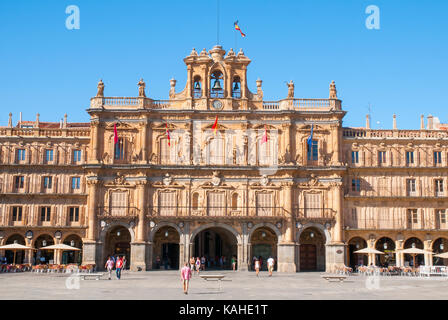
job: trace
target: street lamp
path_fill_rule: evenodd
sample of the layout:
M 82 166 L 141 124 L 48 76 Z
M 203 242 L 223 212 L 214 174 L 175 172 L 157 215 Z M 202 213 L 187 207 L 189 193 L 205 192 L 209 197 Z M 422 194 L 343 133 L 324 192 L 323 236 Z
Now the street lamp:
M 387 243 L 383 243 L 385 244 L 383 246 L 386 251 L 388 247 Z
M 266 237 L 266 233 L 263 231 L 261 235 L 264 239 Z
M 359 243 L 356 243 L 356 249 L 359 249 L 360 247 Z
M 415 248 L 416 247 L 415 243 L 412 243 L 412 248 Z
M 314 238 L 314 232 L 310 232 L 310 237 L 313 238 Z
M 444 245 L 442 242 L 440 245 L 440 250 L 444 250 Z
M 47 244 L 47 241 L 45 240 L 42 241 L 42 245 L 44 248 Z
M 165 237 L 168 237 L 169 234 L 167 230 L 165 233 Z
M 73 240 L 71 240 L 70 244 L 73 248 L 75 245 L 75 241 Z
M 120 231 L 117 231 L 117 235 L 118 237 L 122 234 L 121 233 Z

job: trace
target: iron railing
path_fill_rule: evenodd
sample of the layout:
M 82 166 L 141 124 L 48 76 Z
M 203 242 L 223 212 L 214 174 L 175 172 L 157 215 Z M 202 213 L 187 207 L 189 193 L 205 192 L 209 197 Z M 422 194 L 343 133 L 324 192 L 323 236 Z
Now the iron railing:
M 182 206 L 152 206 L 148 208 L 148 216 L 153 217 L 189 217 L 193 218 L 210 217 L 241 218 L 248 218 L 246 217 L 255 218 L 280 218 L 286 216 L 286 210 L 282 207 L 243 207 L 221 206 L 208 207 Z
M 136 207 L 124 206 L 101 206 L 97 207 L 97 216 L 101 218 L 124 218 L 135 217 L 138 215 L 139 211 L 140 210 Z
M 296 219 L 299 220 L 333 220 L 335 217 L 336 211 L 330 208 L 305 208 L 295 207 L 294 210 L 294 214 Z

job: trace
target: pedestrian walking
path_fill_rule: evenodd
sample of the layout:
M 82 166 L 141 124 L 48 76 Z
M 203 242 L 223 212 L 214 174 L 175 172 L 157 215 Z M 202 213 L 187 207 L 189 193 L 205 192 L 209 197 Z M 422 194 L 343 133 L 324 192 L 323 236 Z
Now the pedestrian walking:
M 199 257 L 197 257 L 195 267 L 196 265 L 196 271 L 199 276 L 200 266 L 201 268 L 201 262 Z
M 255 268 L 257 278 L 259 276 L 260 266 L 260 262 L 257 258 L 255 261 Z
M 268 266 L 269 276 L 272 276 L 273 268 L 274 270 L 274 259 L 271 257 L 269 257 L 267 261 Z
M 201 263 L 201 270 L 204 271 L 205 271 L 205 266 L 206 260 L 204 256 L 203 255 L 200 261 Z
M 108 279 L 111 280 L 111 276 L 114 265 L 114 263 L 113 259 L 109 256 L 107 261 L 106 262 L 105 267 L 108 272 L 108 276 L 109 275 Z
M 232 256 L 231 263 L 232 263 L 232 267 L 233 271 L 236 271 L 236 260 L 235 256 Z
M 120 280 L 121 278 L 121 273 L 123 266 L 123 258 L 117 257 L 116 266 L 116 274 L 118 279 Z
M 189 282 L 191 278 L 192 274 L 191 268 L 188 267 L 188 263 L 186 261 L 184 265 L 184 266 L 181 270 L 181 280 L 183 284 L 183 288 L 184 294 L 188 294 Z
M 191 257 L 189 262 L 191 271 L 194 272 L 195 262 L 195 258 L 193 257 Z

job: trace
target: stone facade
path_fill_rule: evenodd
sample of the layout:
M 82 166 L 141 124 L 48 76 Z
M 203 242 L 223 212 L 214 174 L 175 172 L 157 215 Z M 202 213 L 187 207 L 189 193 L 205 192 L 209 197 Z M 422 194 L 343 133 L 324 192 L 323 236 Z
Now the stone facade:
M 138 84 L 138 97 L 104 97 L 105 84 L 101 81 L 87 111 L 91 117 L 90 123 L 53 123 L 21 121 L 14 127 L 10 118 L 8 126 L 0 128 L 0 183 L 2 195 L 0 205 L 0 243 L 21 242 L 36 248 L 43 254 L 45 245 L 61 242 L 81 247 L 83 264 L 96 264 L 100 269 L 109 254 L 125 254 L 132 270 L 147 270 L 166 265 L 176 268 L 194 256 L 237 258 L 238 270 L 251 270 L 253 256 L 276 257 L 278 271 L 289 272 L 312 270 L 331 271 L 340 266 L 357 264 L 360 260 L 353 252 L 355 248 L 384 246 L 386 242 L 400 247 L 412 245 L 441 250 L 447 234 L 444 206 L 448 205 L 444 187 L 448 151 L 444 145 L 447 134 L 442 130 L 377 130 L 342 127 L 343 112 L 334 81 L 330 85 L 329 99 L 295 99 L 293 81 L 287 83 L 286 99 L 273 102 L 263 101 L 262 80 L 256 80 L 257 93 L 248 90 L 247 68 L 251 61 L 243 52 L 224 51 L 219 45 L 211 50 L 198 53 L 194 50 L 184 60 L 187 67 L 187 83 L 182 92 L 176 92 L 176 80 L 170 80 L 169 100 L 154 100 L 148 97 L 143 79 Z M 54 262 L 70 263 L 74 257 L 47 255 Z M 407 261 L 398 254 L 387 258 L 399 265 Z M 32 252 L 21 258 L 25 262 L 32 262 Z M 426 264 L 433 264 L 432 254 L 424 256 Z M 383 263 L 369 256 L 367 262 Z

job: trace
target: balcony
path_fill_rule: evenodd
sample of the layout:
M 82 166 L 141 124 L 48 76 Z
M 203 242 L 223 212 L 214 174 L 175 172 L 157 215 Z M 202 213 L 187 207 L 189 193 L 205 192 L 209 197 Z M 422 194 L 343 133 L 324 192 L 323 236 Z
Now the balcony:
M 326 222 L 331 221 L 335 219 L 336 211 L 330 208 L 301 208 L 297 207 L 295 208 L 294 209 L 294 213 L 296 220 L 301 221 Z
M 109 206 L 105 207 L 99 206 L 101 207 L 97 207 L 97 217 L 101 219 L 118 220 L 130 220 L 134 219 L 138 216 L 139 210 L 139 209 L 135 207 L 123 206 Z
M 346 222 L 346 230 L 409 230 L 448 230 L 448 226 L 445 224 L 440 224 L 431 219 L 419 220 L 416 222 L 412 222 L 405 218 L 394 218 L 390 219 L 359 219 L 355 221 L 350 221 Z
M 280 207 L 203 207 L 197 207 L 167 206 L 148 207 L 148 218 L 171 218 L 194 219 L 211 219 L 215 218 L 238 219 L 270 219 L 277 220 L 286 216 L 286 212 L 284 208 Z

